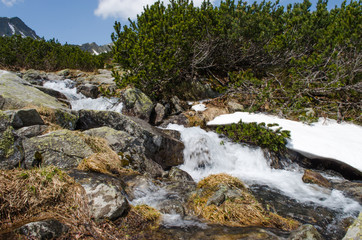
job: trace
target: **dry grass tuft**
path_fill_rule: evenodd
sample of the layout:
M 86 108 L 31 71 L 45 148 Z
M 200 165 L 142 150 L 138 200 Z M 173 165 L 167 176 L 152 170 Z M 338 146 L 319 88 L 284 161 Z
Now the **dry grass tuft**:
M 255 198 L 245 187 L 243 183 L 239 179 L 223 174 L 216 175 L 212 175 L 200 181 L 197 187 L 198 191 L 190 197 L 188 206 L 193 213 L 213 223 L 234 226 L 239 226 L 243 227 L 248 226 L 257 226 L 278 228 L 284 230 L 292 230 L 298 228 L 299 222 L 291 219 L 287 219 L 264 209 L 260 203 Z M 207 205 L 209 198 L 213 196 L 222 186 L 226 186 L 228 188 L 241 194 L 235 198 L 226 198 L 224 202 L 218 206 L 214 204 Z
M 78 184 L 68 175 L 55 167 L 47 167 L 38 169 L 26 170 L 16 169 L 8 171 L 0 171 L 0 239 L 4 233 L 9 233 L 21 226 L 30 222 L 40 221 L 48 219 L 56 219 L 69 227 L 69 231 L 59 239 L 124 239 L 123 236 L 112 222 L 105 221 L 96 223 L 90 217 L 88 206 L 88 200 L 83 188 Z M 16 236 L 21 239 L 21 236 L 17 235 Z
M 118 155 L 109 147 L 108 143 L 105 139 L 97 137 L 89 136 L 81 133 L 77 133 L 84 139 L 85 142 L 95 153 L 90 156 L 82 161 L 78 166 L 79 170 L 87 171 L 91 171 L 105 174 L 112 175 L 112 176 L 117 175 L 121 176 L 135 173 L 132 170 L 123 168 L 121 160 Z

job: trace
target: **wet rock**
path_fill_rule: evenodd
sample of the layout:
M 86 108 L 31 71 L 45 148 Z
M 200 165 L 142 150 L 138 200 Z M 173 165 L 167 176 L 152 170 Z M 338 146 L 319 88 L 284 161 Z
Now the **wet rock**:
M 176 167 L 172 167 L 170 171 L 169 170 L 168 178 L 172 180 L 178 181 L 185 182 L 191 181 L 192 182 L 194 181 L 192 177 L 186 172 Z
M 31 86 L 26 86 L 27 82 L 12 73 L 3 71 L 0 70 L 0 90 L 2 98 L 1 99 L 1 107 L 3 110 L 12 109 L 20 109 L 29 106 L 41 106 L 53 108 L 66 108 L 69 106 L 60 102 L 55 98 L 50 96 L 35 88 Z
M 362 172 L 355 168 L 347 164 L 340 161 L 334 159 L 318 157 L 305 156 L 309 154 L 303 153 L 299 153 L 288 148 L 286 155 L 286 157 L 303 167 L 309 169 L 313 169 L 323 171 L 327 171 L 331 170 L 341 174 L 345 178 L 349 180 L 362 180 Z
M 336 179 L 332 180 L 333 189 L 337 189 L 341 191 L 346 195 L 351 198 L 352 198 L 362 204 L 362 182 L 353 182 L 343 179 Z
M 184 228 L 171 228 L 162 230 L 169 234 L 170 239 L 189 240 L 253 240 L 278 240 L 285 239 L 285 233 L 281 231 L 277 231 L 276 229 L 266 229 L 255 227 L 233 227 L 221 225 L 209 225 L 206 227 L 200 226 L 192 226 Z
M 25 154 L 25 158 L 24 167 L 29 168 L 41 166 L 46 166 L 53 165 L 63 169 L 72 168 L 77 167 L 80 162 L 85 158 L 90 156 L 93 152 L 90 148 L 79 135 L 68 130 L 60 130 L 45 135 L 39 136 L 24 140 L 23 143 Z
M 138 139 L 145 150 L 145 156 L 150 159 L 161 165 L 163 169 L 167 170 L 173 166 L 179 165 L 183 163 L 183 152 L 184 146 L 182 142 L 171 137 L 160 130 L 141 120 L 136 118 L 133 118 L 114 112 L 96 111 L 86 110 L 81 110 L 79 113 L 79 119 L 77 125 L 77 129 L 87 130 L 92 128 L 96 128 L 104 126 L 107 126 L 116 130 L 121 130 Z
M 35 80 L 42 79 L 41 73 L 39 71 L 32 69 L 30 69 L 26 71 L 23 75 L 23 79 L 30 82 L 30 81 Z
M 302 203 L 292 198 L 288 197 L 284 195 L 280 192 L 267 186 L 252 185 L 250 188 L 257 200 L 262 203 L 264 207 L 284 217 L 289 217 L 297 220 L 305 224 L 312 224 L 319 232 L 325 239 L 340 239 L 345 235 L 344 225 L 338 216 L 338 212 L 332 209 L 324 207 L 306 203 Z
M 162 203 L 158 206 L 159 208 L 161 213 L 168 214 L 178 214 L 182 217 L 186 216 L 185 215 L 185 210 L 182 203 L 179 200 L 175 199 L 168 199 L 168 200 L 161 202 Z
M 67 100 L 67 97 L 62 93 L 58 91 L 53 89 L 47 88 L 40 86 L 35 86 L 35 88 L 49 95 L 58 99 Z
M 302 178 L 303 182 L 308 183 L 316 184 L 323 187 L 329 188 L 331 187 L 331 183 L 319 173 L 315 172 L 316 171 L 308 170 L 309 169 L 305 170 L 304 174 Z
M 77 93 L 79 93 L 79 92 L 85 96 L 89 98 L 96 99 L 100 94 L 100 92 L 97 86 L 90 84 L 85 84 L 77 87 Z
M 44 125 L 44 122 L 38 112 L 34 109 L 21 109 L 23 110 L 11 111 L 6 111 L 5 113 L 10 117 L 11 125 L 16 129 L 17 129 L 28 126 L 37 125 Z
M 74 170 L 69 173 L 85 190 L 88 198 L 88 203 L 92 217 L 95 219 L 107 219 L 114 220 L 118 218 L 125 212 L 130 208 L 129 204 L 125 196 L 124 188 L 125 184 L 121 180 L 104 174 L 94 173 L 88 173 Z
M 149 122 L 154 105 L 150 98 L 137 88 L 128 88 L 123 92 L 122 97 L 124 101 L 124 106 L 122 110 L 122 113 L 127 114 L 125 115 L 136 117 L 144 120 L 148 122 Z
M 19 166 L 22 161 L 23 161 L 24 157 L 24 152 L 21 139 L 16 133 L 14 129 L 11 125 L 11 121 L 10 117 L 6 114 L 0 110 L 0 169 L 11 169 Z
M 292 232 L 288 240 L 323 240 L 323 238 L 319 233 L 315 227 L 309 224 L 305 224 L 307 225 L 303 225 L 296 230 L 297 231 Z
M 343 239 L 344 240 L 358 240 L 362 239 L 362 213 L 361 211 L 358 217 L 350 227 L 349 227 L 347 232 Z
M 166 109 L 162 104 L 158 103 L 157 103 L 151 116 L 151 123 L 155 125 L 160 125 L 165 117 L 166 117 Z
M 58 221 L 53 219 L 48 220 L 29 223 L 17 229 L 16 232 L 27 237 L 27 239 L 40 239 L 42 240 L 59 238 L 60 237 L 64 234 L 68 232 L 69 228 L 65 225 Z
M 17 130 L 16 131 L 16 135 L 17 135 L 22 138 L 30 138 L 41 135 L 44 131 L 45 132 L 48 127 L 49 126 L 43 125 L 34 125 L 32 126 L 24 127 Z

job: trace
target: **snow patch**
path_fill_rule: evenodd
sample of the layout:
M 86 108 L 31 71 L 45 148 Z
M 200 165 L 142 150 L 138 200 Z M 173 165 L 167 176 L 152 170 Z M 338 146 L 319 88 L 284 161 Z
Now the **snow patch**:
M 99 55 L 99 54 L 96 50 L 92 49 L 94 54 L 95 55 Z
M 15 33 L 15 27 L 10 23 L 8 23 L 9 26 L 12 31 L 13 36 Z
M 204 104 L 200 103 L 202 104 L 193 105 L 192 108 L 194 111 L 201 112 L 205 111 L 207 108 Z
M 246 123 L 253 122 L 276 123 L 285 130 L 291 131 L 291 138 L 288 142 L 287 147 L 298 152 L 308 154 L 311 156 L 329 158 L 335 159 L 343 162 L 361 171 L 362 171 L 362 163 L 361 159 L 362 153 L 362 127 L 344 122 L 339 124 L 335 120 L 320 118 L 318 122 L 310 125 L 295 121 L 284 119 L 269 115 L 258 113 L 258 114 L 243 112 L 235 112 L 237 113 L 221 115 L 209 122 L 208 125 L 218 125 L 236 123 L 241 120 Z

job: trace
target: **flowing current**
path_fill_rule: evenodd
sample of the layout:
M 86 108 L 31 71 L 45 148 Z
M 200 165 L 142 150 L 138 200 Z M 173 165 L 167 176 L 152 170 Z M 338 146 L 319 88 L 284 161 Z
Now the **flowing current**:
M 223 139 L 213 132 L 206 132 L 198 127 L 188 128 L 178 125 L 170 124 L 167 128 L 180 131 L 182 140 L 185 144 L 184 157 L 184 164 L 179 167 L 187 172 L 197 181 L 211 174 L 226 173 L 239 178 L 247 184 L 254 184 L 267 185 L 271 188 L 279 190 L 285 195 L 304 203 L 311 203 L 319 205 L 343 212 L 347 215 L 352 212 L 362 211 L 362 207 L 355 201 L 345 197 L 339 190 L 331 190 L 314 185 L 306 184 L 302 181 L 303 171 L 297 167 L 288 170 L 272 169 L 268 164 L 268 162 L 261 149 L 255 149 L 230 142 Z
M 303 170 L 295 166 L 287 170 L 273 169 L 269 166 L 268 161 L 264 156 L 262 150 L 248 147 L 233 143 L 221 138 L 216 133 L 204 131 L 198 127 L 188 128 L 179 125 L 171 124 L 167 128 L 180 131 L 182 140 L 185 144 L 184 157 L 184 164 L 178 167 L 190 174 L 193 178 L 197 182 L 211 174 L 226 173 L 239 178 L 245 183 L 250 185 L 255 184 L 268 186 L 279 191 L 285 195 L 302 203 L 309 204 L 318 205 L 335 210 L 346 216 L 358 213 L 362 208 L 358 202 L 346 197 L 339 190 L 331 190 L 314 185 L 306 184 L 302 181 Z M 44 87 L 50 88 L 58 91 L 66 95 L 74 110 L 88 109 L 91 110 L 103 110 L 121 112 L 122 108 L 122 103 L 116 98 L 109 99 L 103 97 L 95 99 L 87 98 L 83 95 L 77 92 L 74 81 L 69 80 L 63 81 L 50 81 L 45 83 Z M 167 200 L 172 193 L 161 187 L 152 184 L 141 187 L 134 193 L 136 197 L 131 203 L 135 205 L 140 204 L 146 204 L 158 209 L 162 202 Z M 164 226 L 169 227 L 178 227 L 197 226 L 203 228 L 206 226 L 197 221 L 181 219 L 181 215 L 176 214 L 163 214 Z
M 62 93 L 67 97 L 71 104 L 73 110 L 79 110 L 83 109 L 92 110 L 102 110 L 119 112 L 123 111 L 122 110 L 123 105 L 121 101 L 120 103 L 118 98 L 108 98 L 102 97 L 95 99 L 85 97 L 83 94 L 77 92 L 74 81 L 67 79 L 63 81 L 49 81 L 43 84 L 44 87 L 53 89 L 58 91 Z

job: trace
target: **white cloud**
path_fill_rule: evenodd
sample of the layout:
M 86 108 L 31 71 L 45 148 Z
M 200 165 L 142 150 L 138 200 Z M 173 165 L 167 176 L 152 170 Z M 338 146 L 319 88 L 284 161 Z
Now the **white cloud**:
M 96 16 L 99 16 L 105 19 L 109 17 L 119 18 L 124 19 L 129 19 L 127 18 L 135 19 L 137 15 L 138 14 L 142 13 L 144 6 L 148 5 L 152 5 L 157 0 L 99 0 L 99 3 L 97 8 L 94 12 Z M 199 7 L 203 1 L 204 0 L 194 0 L 194 4 Z M 164 1 L 167 2 L 169 1 Z
M 16 2 L 20 2 L 22 0 L 1 0 L 3 4 L 4 4 L 9 7 L 13 6 Z

